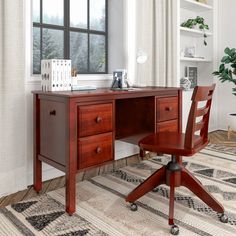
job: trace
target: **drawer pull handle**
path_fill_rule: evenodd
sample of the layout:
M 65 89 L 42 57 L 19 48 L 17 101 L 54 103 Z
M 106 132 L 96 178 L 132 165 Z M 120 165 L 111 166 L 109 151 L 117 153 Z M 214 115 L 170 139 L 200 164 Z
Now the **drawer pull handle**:
M 98 154 L 100 154 L 102 152 L 102 148 L 101 147 L 97 147 L 96 152 Z
M 102 117 L 99 117 L 99 115 L 96 119 L 96 123 L 100 123 L 102 121 Z
M 168 111 L 172 111 L 174 109 L 171 107 L 166 107 L 165 110 Z
M 53 111 L 50 111 L 50 115 L 54 115 L 55 116 L 56 115 L 56 111 L 55 110 L 51 110 Z

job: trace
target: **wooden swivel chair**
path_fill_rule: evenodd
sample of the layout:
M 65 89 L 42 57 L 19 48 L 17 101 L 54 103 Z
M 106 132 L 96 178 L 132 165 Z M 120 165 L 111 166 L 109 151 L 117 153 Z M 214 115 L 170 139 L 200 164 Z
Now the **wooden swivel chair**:
M 169 223 L 172 227 L 170 232 L 175 235 L 179 234 L 179 229 L 177 225 L 174 224 L 174 197 L 175 187 L 184 186 L 190 190 L 215 211 L 221 213 L 222 213 L 220 220 L 225 223 L 228 223 L 228 218 L 224 213 L 224 208 L 204 187 L 182 164 L 182 156 L 191 156 L 203 149 L 208 143 L 208 125 L 213 93 L 216 85 L 206 87 L 200 86 L 195 87 L 192 98 L 192 102 L 185 134 L 174 132 L 164 132 L 152 134 L 147 136 L 141 140 L 139 142 L 141 153 L 148 151 L 166 154 L 170 154 L 172 158 L 168 164 L 159 169 L 137 187 L 126 197 L 126 201 L 131 203 L 131 210 L 135 211 L 137 208 L 135 201 L 150 191 L 151 191 L 161 184 L 165 184 L 170 186 L 169 208 Z M 204 107 L 199 107 L 199 102 L 205 102 Z

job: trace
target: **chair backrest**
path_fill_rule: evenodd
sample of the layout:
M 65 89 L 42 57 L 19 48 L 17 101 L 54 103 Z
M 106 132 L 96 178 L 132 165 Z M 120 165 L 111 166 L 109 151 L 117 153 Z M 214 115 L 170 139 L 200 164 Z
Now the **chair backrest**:
M 215 87 L 215 83 L 211 86 L 196 86 L 193 92 L 192 99 L 192 103 L 189 114 L 188 121 L 186 129 L 185 138 L 185 148 L 190 149 L 196 148 L 199 145 L 203 145 L 207 143 L 208 143 L 208 131 L 209 119 L 212 101 L 212 98 Z M 200 107 L 198 106 L 204 103 L 204 105 Z M 198 132 L 198 136 L 196 136 L 196 132 Z

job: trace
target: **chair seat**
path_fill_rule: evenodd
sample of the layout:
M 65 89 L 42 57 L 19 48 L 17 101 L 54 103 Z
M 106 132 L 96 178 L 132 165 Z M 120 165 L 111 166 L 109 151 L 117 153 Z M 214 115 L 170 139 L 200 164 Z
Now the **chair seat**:
M 208 145 L 208 140 L 204 142 L 203 141 L 200 136 L 194 135 L 195 143 L 197 143 L 193 149 L 186 149 L 185 144 L 184 146 L 185 140 L 185 134 L 183 133 L 171 132 L 159 132 L 161 133 L 157 133 L 149 135 L 139 141 L 139 145 L 141 149 L 159 153 L 169 154 L 172 155 L 187 156 L 191 156 L 203 148 Z

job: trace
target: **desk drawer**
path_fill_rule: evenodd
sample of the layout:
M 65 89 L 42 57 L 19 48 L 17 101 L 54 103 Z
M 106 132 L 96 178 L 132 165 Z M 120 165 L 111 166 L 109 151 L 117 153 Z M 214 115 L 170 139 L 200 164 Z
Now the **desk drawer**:
M 156 100 L 157 122 L 165 121 L 170 120 L 177 119 L 178 117 L 178 97 L 170 97 L 168 98 L 159 98 Z
M 78 109 L 78 131 L 79 137 L 83 137 L 98 134 L 112 131 L 112 103 L 109 103 L 105 104 L 87 105 L 79 106 Z
M 156 128 L 156 132 L 162 132 L 166 131 L 173 132 L 178 132 L 178 119 L 174 119 L 176 120 L 172 120 L 163 122 L 157 123 Z
M 113 141 L 112 133 L 105 133 L 107 134 L 102 134 L 88 137 L 80 139 L 78 145 L 78 154 L 79 152 L 78 161 L 78 168 L 81 169 L 92 166 L 97 165 L 110 160 L 113 160 L 113 152 L 112 139 Z

